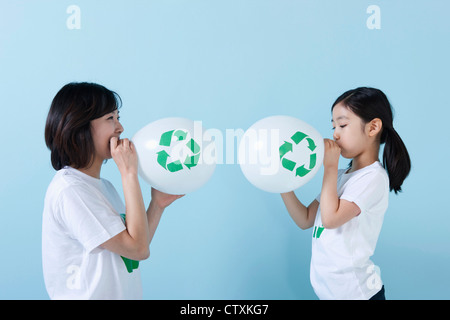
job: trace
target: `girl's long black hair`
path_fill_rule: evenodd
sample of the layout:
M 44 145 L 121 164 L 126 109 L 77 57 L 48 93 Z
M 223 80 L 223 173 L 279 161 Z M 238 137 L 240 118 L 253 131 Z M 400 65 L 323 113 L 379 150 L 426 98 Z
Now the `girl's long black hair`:
M 348 108 L 358 116 L 366 123 L 378 117 L 382 122 L 382 130 L 380 138 L 380 144 L 385 144 L 383 155 L 383 167 L 387 170 L 390 184 L 390 191 L 394 190 L 395 194 L 401 191 L 401 186 L 411 170 L 411 163 L 409 155 L 405 145 L 393 126 L 393 114 L 391 105 L 387 97 L 381 90 L 367 87 L 361 87 L 347 91 L 339 96 L 333 104 L 332 109 L 339 103 L 343 103 Z

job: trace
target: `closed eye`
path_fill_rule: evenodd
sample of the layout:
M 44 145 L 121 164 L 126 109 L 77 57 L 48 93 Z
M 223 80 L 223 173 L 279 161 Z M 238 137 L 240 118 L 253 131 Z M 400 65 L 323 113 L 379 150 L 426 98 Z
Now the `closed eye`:
M 342 125 L 338 127 L 343 128 L 347 126 L 348 125 Z M 333 127 L 332 130 L 335 130 L 335 127 Z

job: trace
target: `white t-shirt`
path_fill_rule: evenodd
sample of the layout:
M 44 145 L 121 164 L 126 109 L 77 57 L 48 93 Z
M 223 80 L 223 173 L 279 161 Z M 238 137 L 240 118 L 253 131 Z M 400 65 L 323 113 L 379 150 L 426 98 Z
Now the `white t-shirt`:
M 96 179 L 70 167 L 65 167 L 57 172 L 47 190 L 44 206 L 42 232 L 42 253 L 44 278 L 47 291 L 51 299 L 142 299 L 142 286 L 138 262 L 123 258 L 119 255 L 99 246 L 125 229 L 125 225 L 120 214 L 125 214 L 125 207 L 117 192 L 109 181 L 102 179 Z
M 319 204 L 313 230 L 311 267 L 310 274 L 311 283 L 315 292 L 320 299 L 369 299 L 381 289 L 382 283 L 379 270 L 370 259 L 374 252 L 383 221 L 384 215 L 388 206 L 389 190 L 389 180 L 386 171 L 378 161 L 371 165 L 351 173 L 344 173 L 348 170 L 339 170 L 337 185 L 338 197 L 355 203 L 361 210 L 360 214 L 338 228 L 332 229 L 323 229 Z M 320 196 L 316 200 L 320 201 Z

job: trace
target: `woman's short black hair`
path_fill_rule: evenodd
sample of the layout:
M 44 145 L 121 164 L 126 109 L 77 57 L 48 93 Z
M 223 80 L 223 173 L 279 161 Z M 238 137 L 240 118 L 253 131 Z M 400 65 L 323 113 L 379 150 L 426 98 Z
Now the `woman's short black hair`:
M 70 83 L 61 88 L 52 101 L 48 115 L 45 128 L 45 141 L 47 146 L 51 152 L 51 159 L 52 165 L 55 170 L 61 170 L 64 166 L 69 165 L 75 168 L 81 168 L 88 167 L 92 164 L 94 152 L 94 145 L 91 133 L 90 122 L 95 119 L 99 118 L 120 108 L 122 103 L 119 95 L 101 85 L 93 83 L 82 82 L 80 83 Z

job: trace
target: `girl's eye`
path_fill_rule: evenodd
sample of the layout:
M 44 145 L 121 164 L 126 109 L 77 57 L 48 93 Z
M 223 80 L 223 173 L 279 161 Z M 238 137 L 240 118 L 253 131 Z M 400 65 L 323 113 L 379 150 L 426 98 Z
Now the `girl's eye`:
M 340 128 L 343 128 L 347 126 L 348 125 L 341 125 Z M 335 127 L 333 127 L 332 130 L 335 130 Z

